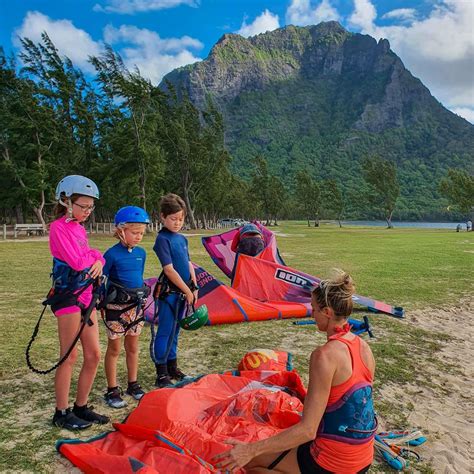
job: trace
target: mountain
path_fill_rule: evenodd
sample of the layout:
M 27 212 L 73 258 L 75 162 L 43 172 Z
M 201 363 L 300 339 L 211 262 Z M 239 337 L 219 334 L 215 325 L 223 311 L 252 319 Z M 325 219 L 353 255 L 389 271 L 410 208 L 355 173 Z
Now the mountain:
M 234 159 L 234 170 L 244 177 L 250 177 L 253 157 L 260 154 L 266 158 L 272 171 L 289 184 L 297 170 L 305 169 L 317 179 L 334 178 L 340 183 L 354 208 L 348 212 L 358 216 L 357 195 L 362 186 L 361 161 L 367 155 L 376 154 L 397 163 L 402 191 L 397 217 L 417 219 L 445 217 L 446 204 L 440 196 L 437 187 L 448 167 L 459 167 L 474 173 L 474 126 L 446 109 L 432 96 L 427 88 L 405 68 L 401 60 L 391 49 L 387 40 L 349 32 L 336 22 L 324 22 L 314 26 L 300 27 L 290 26 L 245 39 L 237 34 L 225 34 L 214 46 L 205 60 L 173 71 L 163 78 L 163 88 L 170 82 L 177 90 L 185 91 L 197 106 L 203 107 L 207 96 L 211 97 L 223 113 L 226 126 L 226 144 Z

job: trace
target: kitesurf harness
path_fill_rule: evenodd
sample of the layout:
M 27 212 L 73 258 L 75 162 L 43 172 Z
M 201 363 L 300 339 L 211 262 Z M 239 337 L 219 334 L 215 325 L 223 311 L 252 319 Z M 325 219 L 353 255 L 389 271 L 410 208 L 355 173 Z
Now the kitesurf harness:
M 45 299 L 42 303 L 44 307 L 34 329 L 32 336 L 27 346 L 25 354 L 28 367 L 35 373 L 43 375 L 47 374 L 58 368 L 69 356 L 79 339 L 87 323 L 90 327 L 94 324 L 90 317 L 100 296 L 100 286 L 97 280 L 90 277 L 88 273 L 89 268 L 79 271 L 74 271 L 67 263 L 55 258 L 53 259 L 52 280 L 52 286 Z M 48 306 L 50 306 L 53 312 L 66 307 L 73 306 L 78 306 L 81 311 L 81 326 L 71 345 L 62 358 L 53 366 L 46 370 L 41 370 L 34 367 L 31 362 L 30 355 L 30 351 L 34 341 L 39 331 L 41 321 Z M 79 301 L 79 296 L 93 283 L 94 289 L 91 302 L 87 307 Z
M 354 385 L 345 393 L 341 399 L 326 408 L 318 430 L 317 437 L 330 439 L 344 442 L 350 444 L 361 444 L 366 442 L 374 437 L 378 425 L 374 410 L 372 396 L 372 386 L 366 382 L 362 382 Z
M 350 444 L 361 444 L 366 442 L 373 438 L 377 429 L 378 424 L 374 409 L 372 396 L 373 390 L 372 385 L 364 380 L 353 385 L 347 390 L 341 398 L 332 404 L 327 406 L 318 429 L 317 437 L 330 439 L 344 442 Z M 350 331 L 351 326 L 347 322 L 342 326 L 335 327 L 335 334 L 330 339 L 340 338 Z
M 154 289 L 153 296 L 154 300 L 165 300 L 168 295 L 173 293 L 178 294 L 184 295 L 183 291 L 176 285 L 165 275 L 164 271 L 162 271 L 158 278 Z M 191 278 L 186 283 L 190 290 L 194 292 L 199 289 Z M 156 304 L 155 306 L 155 320 L 158 310 Z
M 146 284 L 139 288 L 127 288 L 120 284 L 109 279 L 104 285 L 105 290 L 105 294 L 99 305 L 103 321 L 108 330 L 116 334 L 125 334 L 131 329 L 145 319 L 144 313 L 146 301 L 152 289 Z M 136 317 L 134 321 L 128 322 L 122 318 L 123 314 L 133 309 L 136 308 Z M 108 322 L 118 321 L 123 329 L 118 331 L 108 324 Z M 109 305 L 117 305 L 122 306 L 119 308 L 109 308 Z

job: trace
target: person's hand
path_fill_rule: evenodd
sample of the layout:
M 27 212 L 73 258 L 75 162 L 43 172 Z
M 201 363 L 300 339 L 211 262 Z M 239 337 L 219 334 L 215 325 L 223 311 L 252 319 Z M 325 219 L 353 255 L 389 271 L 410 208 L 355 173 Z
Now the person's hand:
M 194 295 L 193 293 L 189 288 L 185 294 L 186 300 L 189 305 L 192 305 L 194 302 Z
M 198 290 L 194 290 L 193 293 L 194 300 L 194 304 L 196 304 L 198 300 Z
M 103 269 L 103 265 L 101 261 L 99 260 L 97 260 L 90 268 L 88 272 L 89 275 L 94 279 L 100 277 L 102 274 Z
M 252 444 L 239 442 L 234 440 L 228 440 L 224 442 L 229 445 L 234 446 L 229 450 L 215 456 L 212 460 L 216 468 L 232 471 L 242 467 L 246 465 L 256 456 Z

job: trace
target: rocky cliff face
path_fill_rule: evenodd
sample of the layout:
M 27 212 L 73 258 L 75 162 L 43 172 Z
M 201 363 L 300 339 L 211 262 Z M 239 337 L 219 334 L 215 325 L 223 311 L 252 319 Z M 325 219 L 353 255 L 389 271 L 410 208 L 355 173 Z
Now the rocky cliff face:
M 226 106 L 242 93 L 261 91 L 275 83 L 287 81 L 309 81 L 324 78 L 348 77 L 359 84 L 376 76 L 383 79 L 383 93 L 368 99 L 361 113 L 352 126 L 358 130 L 380 131 L 390 127 L 402 126 L 416 115 L 417 107 L 413 107 L 414 102 L 423 106 L 433 100 L 428 90 L 404 68 L 403 63 L 390 49 L 389 41 L 383 39 L 378 42 L 370 36 L 350 33 L 335 21 L 302 28 L 291 26 L 246 39 L 236 34 L 226 34 L 215 44 L 206 60 L 171 72 L 165 79 L 185 89 L 195 104 L 203 105 L 208 94 L 221 105 L 226 116 Z

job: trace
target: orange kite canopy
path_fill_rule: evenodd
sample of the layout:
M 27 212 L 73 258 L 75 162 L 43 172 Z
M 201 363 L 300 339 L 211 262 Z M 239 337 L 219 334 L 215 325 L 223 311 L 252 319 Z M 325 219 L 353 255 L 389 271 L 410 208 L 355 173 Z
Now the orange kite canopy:
M 70 440 L 57 441 L 57 450 L 85 473 L 149 473 L 172 474 L 215 473 L 220 472 L 211 464 L 213 457 L 229 448 L 225 441 L 230 439 L 251 442 L 272 436 L 300 421 L 306 391 L 298 374 L 291 370 L 270 370 L 292 367 L 288 353 L 276 351 L 264 351 L 266 358 L 260 365 L 261 370 L 234 371 L 223 374 L 210 374 L 180 388 L 166 388 L 154 390 L 146 394 L 124 423 L 114 423 L 114 431 L 86 441 Z M 254 350 L 254 356 L 261 350 Z

